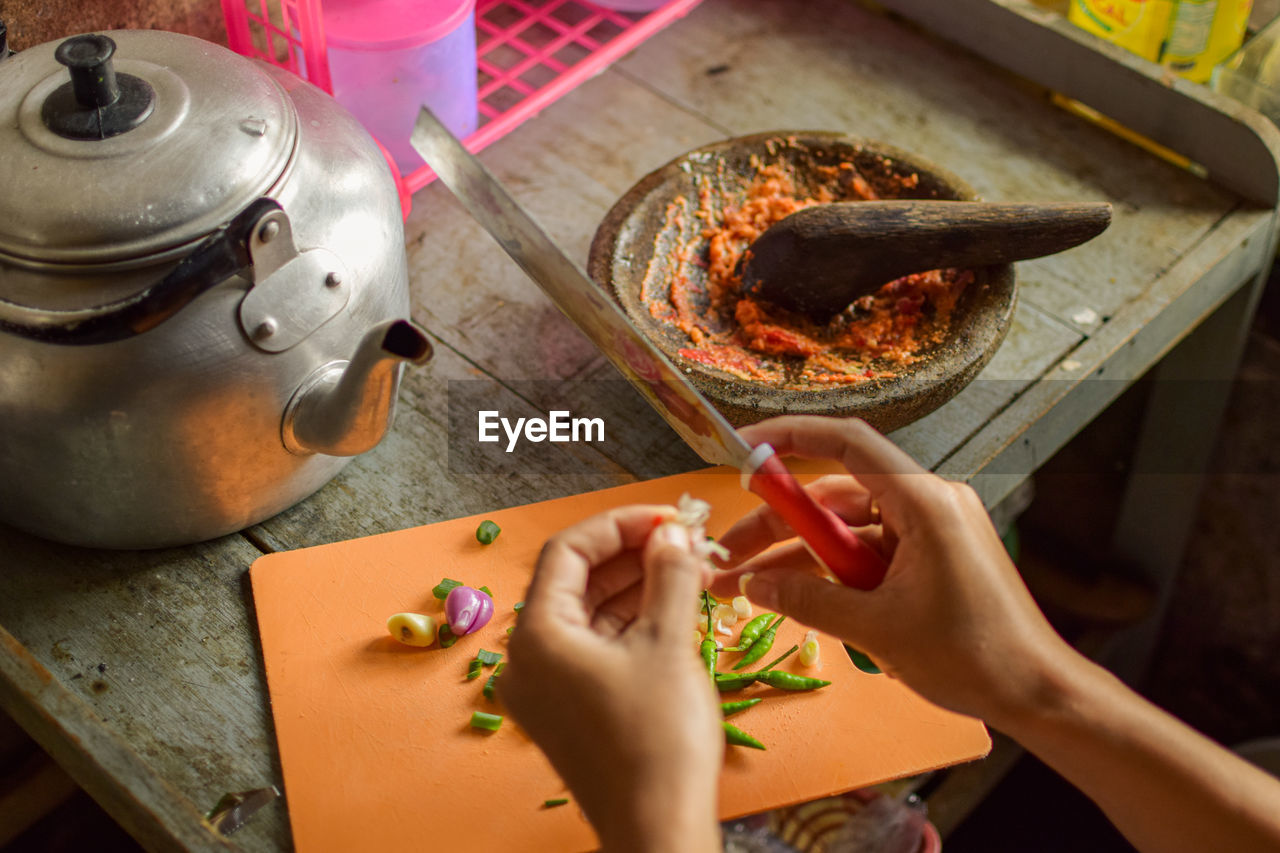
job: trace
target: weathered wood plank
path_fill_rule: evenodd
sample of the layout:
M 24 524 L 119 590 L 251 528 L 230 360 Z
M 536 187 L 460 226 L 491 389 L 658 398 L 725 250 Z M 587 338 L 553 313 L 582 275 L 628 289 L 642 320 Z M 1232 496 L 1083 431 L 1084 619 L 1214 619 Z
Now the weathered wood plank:
M 1006 407 L 1079 343 L 1083 336 L 1023 301 L 1016 309 L 1012 327 L 1006 340 L 988 365 L 968 387 L 942 407 L 924 418 L 894 432 L 892 439 L 924 466 L 934 468 L 991 420 L 994 414 Z
M 1009 406 L 992 418 L 982 431 L 939 466 L 939 472 L 953 479 L 969 480 L 990 506 L 1042 464 L 1200 322 L 1270 260 L 1274 219 L 1272 211 L 1247 211 L 1228 216 L 1166 273 L 1152 282 L 1144 298 L 1130 303 Z
M 511 136 L 493 144 L 481 154 L 483 161 L 569 254 L 585 265 L 587 251 L 598 222 L 621 193 L 656 163 L 722 136 L 721 132 L 617 74 L 606 72 L 566 96 Z M 570 379 L 602 360 L 600 355 L 440 184 L 434 184 L 415 195 L 415 210 L 407 225 L 410 270 L 416 319 L 493 374 L 504 380 Z
M 199 820 L 224 793 L 268 786 L 280 780 L 261 667 L 242 574 L 260 553 L 237 535 L 190 548 L 145 552 L 109 552 L 58 546 L 3 527 L 0 531 L 0 551 L 6 554 L 6 569 L 0 576 L 0 621 L 11 634 L 0 635 L 4 706 L 121 824 L 152 849 L 227 849 Z M 289 835 L 282 807 L 273 804 L 257 814 L 236 839 L 253 848 L 287 846 Z
M 435 359 L 426 366 L 405 374 L 394 428 L 375 449 L 355 459 L 338 477 L 308 500 L 255 527 L 250 533 L 267 549 L 284 550 L 374 534 L 490 510 L 617 485 L 634 478 L 590 445 L 557 445 L 553 452 L 520 455 L 521 466 L 486 467 L 477 457 L 481 446 L 470 440 L 450 442 L 450 436 L 470 439 L 474 414 L 451 429 L 449 417 L 450 387 L 454 394 L 483 399 L 510 417 L 541 416 L 544 412 L 485 375 L 447 346 L 437 346 Z M 502 454 L 487 457 L 504 463 Z
M 1004 67 L 1086 104 L 1205 166 L 1215 181 L 1257 204 L 1270 208 L 1280 202 L 1279 131 L 1264 115 L 1202 85 L 1195 84 L 1072 25 L 1058 13 L 1040 8 L 1027 0 L 952 0 L 944 5 L 926 0 L 880 0 L 883 4 Z
M 780 129 L 830 129 L 880 139 L 933 160 L 972 184 L 982 197 L 994 200 L 1109 201 L 1115 206 L 1115 220 L 1107 232 L 1079 249 L 1023 265 L 1024 297 L 1053 312 L 1059 300 L 1041 297 L 1040 290 L 1070 282 L 1080 295 L 1070 302 L 1083 304 L 1105 317 L 1139 294 L 1146 283 L 1177 260 L 1183 247 L 1200 236 L 1235 203 L 1230 195 L 1051 105 L 1037 92 L 1015 85 L 1000 69 L 843 0 L 822 0 L 798 5 L 777 0 L 745 4 L 708 0 L 665 38 L 651 40 L 619 65 L 627 74 L 737 134 Z M 1052 271 L 1054 280 L 1045 283 L 1040 271 Z

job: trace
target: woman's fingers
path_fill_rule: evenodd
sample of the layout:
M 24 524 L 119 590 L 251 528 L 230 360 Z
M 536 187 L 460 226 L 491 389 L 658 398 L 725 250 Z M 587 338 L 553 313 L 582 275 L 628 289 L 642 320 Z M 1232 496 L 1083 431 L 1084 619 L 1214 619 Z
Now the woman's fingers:
M 861 647 L 861 638 L 856 635 L 870 593 L 845 587 L 813 573 L 786 568 L 773 568 L 752 573 L 744 584 L 746 595 L 756 606 L 784 614 L 799 622 L 851 643 Z
M 902 489 L 910 490 L 915 476 L 929 474 L 916 461 L 880 433 L 860 419 L 805 416 L 786 416 L 763 421 L 740 430 L 741 436 L 753 445 L 769 443 L 780 456 L 792 455 L 810 458 L 827 458 L 841 461 L 845 468 L 876 498 L 894 501 Z
M 817 563 L 801 541 L 785 544 L 756 556 L 733 569 L 715 573 L 710 589 L 711 593 L 721 600 L 742 594 L 739 580 L 743 575 L 762 571 L 781 570 L 811 573 L 822 577 L 825 573 Z
M 795 533 L 769 505 L 761 505 L 738 521 L 717 540 L 731 553 L 729 559 L 719 563 L 721 567 L 734 568 L 776 543 L 795 537 Z M 816 501 L 834 512 L 852 526 L 862 526 L 878 521 L 878 509 L 868 490 L 849 476 L 828 476 L 818 480 L 805 488 Z
M 705 562 L 692 554 L 688 528 L 670 522 L 658 527 L 645 545 L 642 558 L 645 568 L 645 579 L 641 607 L 637 621 L 664 638 L 685 638 L 689 635 L 691 605 L 703 587 Z
M 673 515 L 674 509 L 668 506 L 636 505 L 616 509 L 593 516 L 568 528 L 549 539 L 542 551 L 526 597 L 527 611 L 521 619 L 536 621 L 542 612 L 582 624 L 589 622 L 585 602 L 591 572 L 625 551 L 639 549 L 654 528 Z
M 623 632 L 637 617 L 640 611 L 643 598 L 643 584 L 635 583 L 604 602 L 590 615 L 590 627 L 598 633 L 608 637 L 615 637 Z
M 588 613 L 594 613 L 601 605 L 628 589 L 641 583 L 644 573 L 639 551 L 631 550 L 622 553 L 591 570 L 589 574 L 584 599 L 584 605 Z

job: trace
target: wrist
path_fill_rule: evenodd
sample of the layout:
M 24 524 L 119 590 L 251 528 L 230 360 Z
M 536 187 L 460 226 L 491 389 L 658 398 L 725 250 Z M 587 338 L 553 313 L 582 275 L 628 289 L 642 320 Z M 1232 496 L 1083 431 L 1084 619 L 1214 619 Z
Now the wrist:
M 716 795 L 714 781 L 708 790 L 696 790 L 691 784 L 673 787 L 641 784 L 636 786 L 631 796 L 609 803 L 608 814 L 593 822 L 601 841 L 601 849 L 605 853 L 719 853 L 722 849 L 719 826 L 716 816 Z
M 1065 654 L 1058 655 L 1046 665 L 1039 668 L 1036 675 L 1000 701 L 986 718 L 990 725 L 1024 743 L 1040 732 L 1058 730 L 1064 721 L 1082 714 L 1114 678 L 1102 668 L 1067 647 Z

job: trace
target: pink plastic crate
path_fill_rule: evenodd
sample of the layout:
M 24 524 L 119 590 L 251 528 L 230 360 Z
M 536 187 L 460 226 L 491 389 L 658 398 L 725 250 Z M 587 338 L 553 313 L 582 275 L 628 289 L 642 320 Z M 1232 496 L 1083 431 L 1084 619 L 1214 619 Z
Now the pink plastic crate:
M 496 140 L 696 6 L 702 0 L 672 0 L 650 13 L 625 13 L 597 6 L 585 0 L 476 0 L 476 22 L 479 128 L 464 141 L 474 153 Z M 231 49 L 287 69 L 332 94 L 320 0 L 221 0 Z M 400 189 L 402 209 L 407 218 L 412 194 L 435 178 L 426 166 L 401 176 L 389 157 L 388 162 Z

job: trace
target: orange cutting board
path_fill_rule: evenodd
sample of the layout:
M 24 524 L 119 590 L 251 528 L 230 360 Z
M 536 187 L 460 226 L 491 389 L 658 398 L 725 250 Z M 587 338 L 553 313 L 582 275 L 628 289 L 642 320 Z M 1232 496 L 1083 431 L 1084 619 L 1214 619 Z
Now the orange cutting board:
M 361 850 L 578 851 L 593 849 L 596 837 L 575 804 L 546 809 L 544 800 L 572 796 L 535 745 L 509 716 L 495 734 L 469 729 L 472 711 L 505 712 L 480 692 L 491 670 L 471 682 L 465 678 L 468 662 L 480 648 L 506 653 L 507 628 L 516 623 L 512 605 L 522 599 L 538 550 L 550 533 L 608 507 L 634 503 L 673 503 L 685 491 L 715 507 L 708 531 L 717 534 L 757 503 L 729 469 L 712 469 L 344 542 L 264 556 L 252 565 L 251 579 L 294 839 L 300 853 Z M 728 747 L 720 788 L 720 816 L 725 819 L 788 805 L 983 756 L 991 746 L 981 722 L 941 710 L 886 676 L 864 674 L 852 666 L 837 640 L 823 636 L 821 670 L 801 668 L 793 655 L 781 668 L 830 680 L 831 686 L 811 693 L 785 693 L 758 685 L 725 698 L 767 697 L 732 721 L 767 744 L 767 751 Z M 443 614 L 430 589 L 445 576 L 492 589 L 496 613 L 489 625 L 447 649 L 406 647 L 389 638 L 384 622 L 399 610 Z M 780 653 L 801 640 L 806 628 L 787 619 L 774 646 Z M 473 534 L 483 518 L 494 520 L 503 530 L 495 543 L 482 547 Z M 581 732 L 582 749 L 594 749 L 591 732 Z M 733 664 L 737 654 L 725 655 L 721 670 Z

